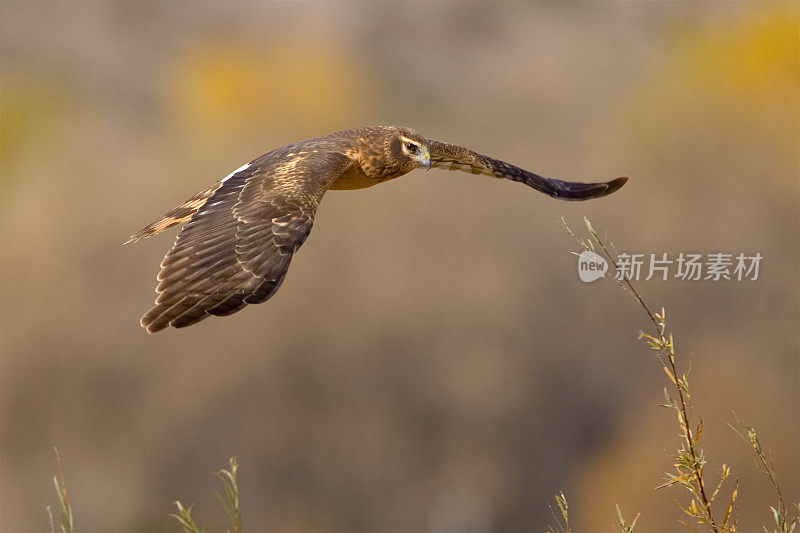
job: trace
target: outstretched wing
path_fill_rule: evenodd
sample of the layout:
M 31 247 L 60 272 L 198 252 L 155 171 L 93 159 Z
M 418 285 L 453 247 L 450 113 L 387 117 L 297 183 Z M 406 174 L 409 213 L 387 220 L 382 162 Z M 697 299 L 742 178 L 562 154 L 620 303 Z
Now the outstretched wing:
M 294 153 L 285 150 L 270 153 L 239 169 L 207 190 L 200 193 L 133 236 L 131 240 L 138 240 L 184 220 L 190 219 L 163 260 L 158 278 L 156 305 L 142 317 L 141 323 L 151 334 L 168 326 L 185 327 L 212 315 L 222 316 L 234 313 L 246 305 L 264 302 L 277 291 L 284 278 L 293 254 L 303 243 L 311 230 L 316 208 L 328 185 L 346 170 L 353 161 L 341 154 L 328 152 Z
M 450 170 L 461 170 L 477 174 L 481 174 L 499 178 L 504 178 L 523 183 L 539 191 L 561 200 L 585 200 L 605 196 L 614 192 L 623 186 L 629 178 L 621 177 L 609 182 L 599 183 L 588 183 L 570 182 L 543 177 L 500 160 L 483 155 L 463 147 L 432 140 L 429 142 L 432 167 Z

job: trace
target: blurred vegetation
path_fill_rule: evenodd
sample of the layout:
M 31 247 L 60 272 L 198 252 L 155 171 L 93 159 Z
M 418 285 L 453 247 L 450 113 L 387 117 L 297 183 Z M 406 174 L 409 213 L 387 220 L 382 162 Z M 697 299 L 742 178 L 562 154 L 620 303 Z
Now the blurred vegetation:
M 308 128 L 321 128 L 322 132 L 341 125 L 365 99 L 365 92 L 370 90 L 370 80 L 343 47 L 335 41 L 311 38 L 300 39 L 292 34 L 271 36 L 266 42 L 258 46 L 229 35 L 211 42 L 205 42 L 185 51 L 175 59 L 176 70 L 172 75 L 169 101 L 170 107 L 186 124 L 182 127 L 231 135 L 240 134 L 257 125 L 295 123 Z
M 800 310 L 798 91 L 798 16 L 792 3 L 672 3 L 342 4 L 90 3 L 4 5 L 0 37 L 0 224 L 2 228 L 0 332 L 0 475 L 3 531 L 42 530 L 42 505 L 51 493 L 51 445 L 58 444 L 71 469 L 69 497 L 83 531 L 154 531 L 173 527 L 168 501 L 191 501 L 204 510 L 215 504 L 203 480 L 235 450 L 249 473 L 239 481 L 246 521 L 279 530 L 543 530 L 551 518 L 545 502 L 561 487 L 570 498 L 570 523 L 576 532 L 619 522 L 615 505 L 641 513 L 637 529 L 675 523 L 685 515 L 652 488 L 671 464 L 661 448 L 674 437 L 673 415 L 652 412 L 663 377 L 628 342 L 638 316 L 623 294 L 580 282 L 557 220 L 585 215 L 608 228 L 634 252 L 759 252 L 765 257 L 759 281 L 747 283 L 665 281 L 646 285 L 651 299 L 665 302 L 693 360 L 694 400 L 702 404 L 707 471 L 720 471 L 719 457 L 738 474 L 740 531 L 757 530 L 769 505 L 778 509 L 770 481 L 752 467 L 748 449 L 723 425 L 731 410 L 757 425 L 760 439 L 771 444 L 787 502 L 800 492 L 799 426 L 787 422 L 800 405 L 796 332 Z M 338 129 L 377 123 L 409 124 L 430 137 L 466 145 L 546 175 L 582 179 L 631 175 L 621 193 L 590 203 L 555 202 L 513 183 L 433 170 L 369 189 L 326 195 L 310 239 L 299 252 L 281 292 L 268 303 L 182 331 L 147 337 L 137 319 L 150 304 L 158 265 L 174 235 L 133 247 L 120 247 L 129 233 L 248 160 L 274 147 Z M 223 513 L 202 520 L 208 530 L 226 528 Z

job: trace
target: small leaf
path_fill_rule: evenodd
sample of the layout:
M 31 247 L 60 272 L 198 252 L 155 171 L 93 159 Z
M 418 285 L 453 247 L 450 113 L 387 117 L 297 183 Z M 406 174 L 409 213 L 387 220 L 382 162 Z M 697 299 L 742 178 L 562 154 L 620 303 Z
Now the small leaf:
M 660 406 L 668 408 L 673 408 L 675 410 L 676 406 L 673 400 L 669 394 L 666 387 L 665 386 L 663 390 L 664 392 L 665 400 L 665 404 L 659 404 Z
M 734 489 L 732 493 L 730 503 L 727 510 L 723 520 L 723 525 L 727 524 L 733 510 L 738 493 L 738 479 L 735 484 Z

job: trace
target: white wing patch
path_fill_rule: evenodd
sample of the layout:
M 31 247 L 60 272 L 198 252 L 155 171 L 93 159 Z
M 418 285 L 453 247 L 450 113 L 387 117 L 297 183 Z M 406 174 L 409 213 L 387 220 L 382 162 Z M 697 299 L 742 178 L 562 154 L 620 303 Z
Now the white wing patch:
M 220 180 L 220 182 L 224 182 L 226 181 L 234 175 L 241 171 L 245 170 L 246 169 L 250 166 L 250 163 L 247 163 L 233 171 L 225 177 Z

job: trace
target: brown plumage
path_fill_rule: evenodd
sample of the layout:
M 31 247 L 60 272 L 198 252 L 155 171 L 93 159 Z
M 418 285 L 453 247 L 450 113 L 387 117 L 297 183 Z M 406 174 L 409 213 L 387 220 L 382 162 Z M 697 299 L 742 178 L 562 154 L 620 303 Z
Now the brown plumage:
M 151 334 L 168 326 L 181 327 L 191 325 L 211 315 L 223 316 L 236 312 L 246 305 L 264 302 L 277 291 L 284 278 L 292 256 L 309 235 L 318 204 L 328 189 L 356 189 L 368 187 L 403 175 L 421 166 L 465 171 L 518 181 L 555 198 L 566 200 L 583 200 L 605 196 L 619 189 L 628 179 L 622 177 L 606 183 L 576 183 L 545 178 L 499 160 L 488 157 L 462 147 L 426 139 L 411 129 L 398 127 L 369 127 L 342 131 L 278 148 L 250 162 L 191 198 L 132 236 L 128 242 L 135 242 L 183 222 L 188 221 L 162 262 L 158 280 L 156 305 L 142 317 L 141 323 Z

